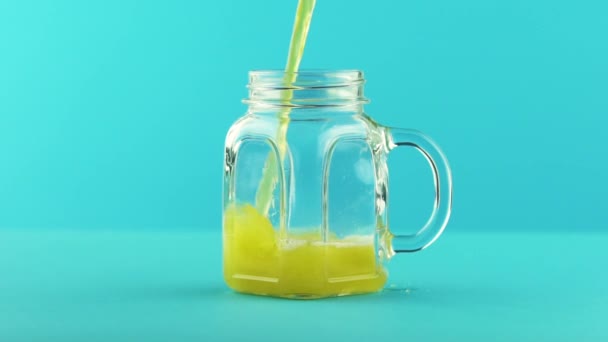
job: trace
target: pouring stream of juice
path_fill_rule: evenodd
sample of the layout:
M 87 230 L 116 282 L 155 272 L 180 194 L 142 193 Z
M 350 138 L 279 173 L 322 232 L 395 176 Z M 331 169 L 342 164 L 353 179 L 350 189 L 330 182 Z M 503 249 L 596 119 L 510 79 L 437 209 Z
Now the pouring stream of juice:
M 290 108 L 287 106 L 279 112 L 279 125 L 277 130 L 276 141 L 280 160 L 277 161 L 275 153 L 271 152 L 268 157 L 265 164 L 262 177 L 257 190 L 256 197 L 256 208 L 263 216 L 267 216 L 272 200 L 272 196 L 278 180 L 278 176 L 277 169 L 283 162 L 287 146 L 286 136 L 289 123 L 289 118 Z M 291 86 L 297 77 L 297 73 L 304 49 L 309 29 L 316 0 L 299 0 L 290 45 L 287 64 L 285 70 L 285 87 Z M 283 103 L 288 104 L 293 95 L 293 90 L 287 90 L 282 93 L 281 99 Z
M 224 274 L 227 284 L 232 288 L 241 292 L 297 298 L 312 298 L 378 291 L 386 281 L 387 273 L 376 259 L 376 248 L 373 235 L 352 235 L 341 237 L 331 232 L 325 241 L 321 241 L 320 229 L 302 232 L 292 231 L 287 235 L 292 244 L 285 244 L 280 234 L 268 219 L 268 214 L 279 175 L 287 150 L 287 132 L 290 119 L 290 103 L 293 98 L 293 89 L 289 89 L 297 79 L 297 72 L 302 56 L 316 0 L 299 0 L 284 79 L 284 87 L 280 99 L 284 106 L 278 113 L 278 124 L 275 143 L 278 151 L 269 153 L 256 194 L 255 207 L 249 204 L 227 207 L 224 216 Z

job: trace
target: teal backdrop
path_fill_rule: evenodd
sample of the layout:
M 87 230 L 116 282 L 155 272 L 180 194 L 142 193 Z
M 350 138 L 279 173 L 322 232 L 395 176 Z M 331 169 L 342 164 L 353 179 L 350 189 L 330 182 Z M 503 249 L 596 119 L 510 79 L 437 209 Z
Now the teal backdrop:
M 219 230 L 221 226 L 221 202 L 223 139 L 232 122 L 244 113 L 248 70 L 284 67 L 297 2 L 280 0 L 252 1 L 0 1 L 0 228 L 167 230 L 186 229 Z M 368 113 L 382 123 L 420 129 L 435 138 L 445 151 L 453 168 L 455 189 L 453 219 L 448 229 L 476 231 L 606 231 L 608 177 L 606 125 L 608 121 L 608 2 L 598 0 L 558 1 L 441 0 L 427 1 L 318 1 L 302 68 L 362 69 L 367 79 Z M 391 221 L 404 229 L 416 228 L 430 211 L 432 191 L 430 172 L 421 157 L 412 152 L 396 152 L 391 161 Z
M 290 301 L 238 294 L 226 287 L 222 276 L 221 199 L 225 134 L 233 122 L 245 113 L 247 72 L 254 69 L 284 68 L 297 0 L 232 1 L 190 0 L 0 0 L 0 342 L 236 341 L 404 341 L 589 342 L 608 341 L 608 248 L 608 137 L 608 0 L 441 0 L 407 1 L 318 0 L 301 68 L 362 69 L 366 76 L 367 112 L 382 124 L 423 130 L 440 144 L 451 162 L 454 179 L 453 215 L 444 235 L 426 251 L 396 256 L 387 266 L 390 274 L 386 288 L 374 294 L 309 301 Z M 397 234 L 417 230 L 431 210 L 433 189 L 430 169 L 418 152 L 397 150 L 390 155 L 390 229 Z

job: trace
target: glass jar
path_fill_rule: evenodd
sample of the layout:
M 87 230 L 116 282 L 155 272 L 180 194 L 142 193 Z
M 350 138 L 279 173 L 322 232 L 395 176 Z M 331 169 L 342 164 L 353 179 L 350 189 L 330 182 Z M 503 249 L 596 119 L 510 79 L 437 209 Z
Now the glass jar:
M 247 293 L 294 298 L 316 298 L 378 291 L 387 281 L 386 261 L 398 252 L 417 252 L 434 242 L 442 232 L 450 216 L 452 192 L 452 179 L 447 160 L 437 145 L 429 138 L 414 130 L 391 128 L 380 125 L 362 110 L 367 101 L 363 94 L 364 78 L 361 71 L 304 71 L 288 76 L 282 71 L 250 71 L 248 110 L 229 130 L 225 140 L 223 252 L 225 282 L 234 290 Z M 434 173 L 436 195 L 432 214 L 425 226 L 413 235 L 397 236 L 390 232 L 388 222 L 389 175 L 386 162 L 389 152 L 399 146 L 415 147 L 427 158 Z

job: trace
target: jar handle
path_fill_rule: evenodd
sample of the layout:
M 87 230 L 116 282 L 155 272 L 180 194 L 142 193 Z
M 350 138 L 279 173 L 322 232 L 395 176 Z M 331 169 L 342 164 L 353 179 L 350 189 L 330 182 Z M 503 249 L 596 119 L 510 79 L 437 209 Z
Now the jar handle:
M 403 252 L 414 252 L 422 250 L 432 244 L 442 233 L 450 217 L 452 201 L 452 177 L 450 168 L 447 159 L 437 144 L 431 138 L 416 130 L 385 127 L 386 145 L 389 151 L 397 147 L 404 146 L 413 147 L 423 154 L 429 163 L 433 172 L 435 187 L 435 197 L 433 210 L 428 220 L 424 226 L 414 234 L 404 235 L 394 235 L 390 232 L 390 248 L 391 254 Z

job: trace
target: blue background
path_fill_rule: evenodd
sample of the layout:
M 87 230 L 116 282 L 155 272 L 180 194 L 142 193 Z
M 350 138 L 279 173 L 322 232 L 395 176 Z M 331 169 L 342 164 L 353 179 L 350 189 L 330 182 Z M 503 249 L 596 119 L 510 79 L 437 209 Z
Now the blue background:
M 366 73 L 367 112 L 383 124 L 423 130 L 439 142 L 452 164 L 455 188 L 453 215 L 445 234 L 428 250 L 391 259 L 388 289 L 373 295 L 299 302 L 240 295 L 228 290 L 222 281 L 221 225 L 223 139 L 230 125 L 244 113 L 248 70 L 284 67 L 296 4 L 296 0 L 236 1 L 151 1 L 0 0 L 0 341 L 186 341 L 233 340 L 294 341 L 331 340 L 368 341 L 398 337 L 410 341 L 608 341 L 607 225 L 608 160 L 605 128 L 608 121 L 608 2 L 601 0 L 464 0 L 396 1 L 318 0 L 302 68 L 361 69 Z M 391 229 L 398 233 L 417 229 L 431 210 L 433 191 L 429 168 L 414 150 L 391 153 Z
M 221 223 L 221 179 L 224 136 L 231 123 L 244 113 L 248 70 L 284 67 L 297 1 L 148 1 L 144 3 L 130 0 L 96 2 L 56 1 L 0 1 L 0 228 L 220 229 Z M 606 229 L 608 174 L 605 127 L 608 119 L 608 35 L 607 3 L 597 0 L 567 1 L 355 1 L 318 1 L 302 68 L 361 69 L 367 74 L 366 93 L 372 101 L 366 111 L 381 123 L 423 130 L 437 140 L 451 160 L 455 182 L 454 214 L 450 230 L 524 230 L 597 231 Z M 431 179 L 423 162 L 413 153 L 397 153 L 391 164 L 392 173 L 410 176 L 393 181 L 393 209 L 398 201 L 409 210 L 393 210 L 393 221 L 414 227 L 430 209 Z M 408 224 L 400 212 L 413 214 Z

